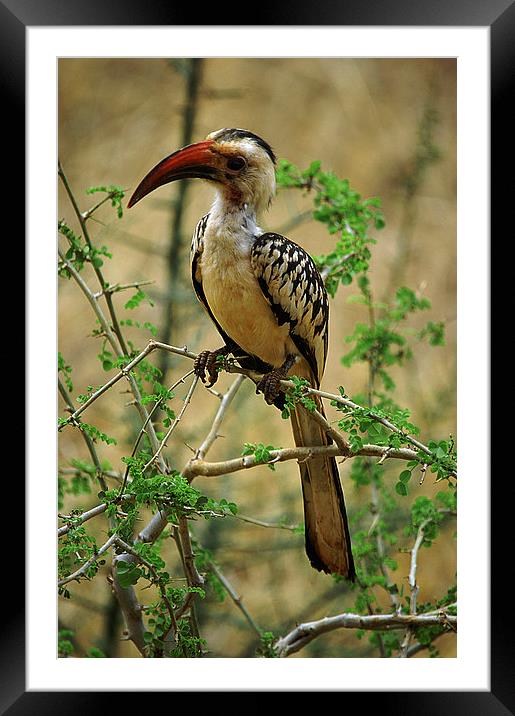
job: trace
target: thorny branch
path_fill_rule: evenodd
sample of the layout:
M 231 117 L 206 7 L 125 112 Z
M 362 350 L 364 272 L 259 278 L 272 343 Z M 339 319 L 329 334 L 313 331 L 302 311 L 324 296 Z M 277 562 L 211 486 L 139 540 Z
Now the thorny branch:
M 374 517 L 372 524 L 369 529 L 369 535 L 376 529 L 376 539 L 377 551 L 379 558 L 379 566 L 382 574 L 385 580 L 385 588 L 388 594 L 392 606 L 397 614 L 400 610 L 400 601 L 397 586 L 392 580 L 388 570 L 384 562 L 385 552 L 385 546 L 383 536 L 378 524 L 380 520 L 379 505 L 379 498 L 377 485 L 374 480 L 371 480 L 371 490 L 372 492 L 371 507 Z
M 96 470 L 96 475 L 102 490 L 107 489 L 107 484 L 104 479 L 103 472 L 98 456 L 97 452 L 94 446 L 93 442 L 88 434 L 82 431 L 81 432 L 84 440 Z M 74 406 L 65 388 L 60 380 L 58 380 L 58 388 L 61 396 L 68 407 L 69 411 L 73 413 Z
M 429 524 L 433 522 L 433 518 L 428 518 L 421 523 L 418 529 L 414 545 L 411 550 L 410 569 L 408 579 L 410 590 L 410 615 L 415 616 L 417 613 L 417 599 L 419 590 L 419 586 L 416 578 L 418 553 L 424 541 L 425 531 Z M 410 653 L 410 645 L 413 634 L 413 629 L 411 625 L 406 629 L 400 650 L 399 657 L 404 658 L 408 657 Z M 448 510 L 439 510 L 440 513 L 448 513 Z
M 73 573 L 58 581 L 58 586 L 60 587 L 85 575 L 88 569 L 94 564 L 95 564 L 99 557 L 107 551 L 117 540 L 117 535 L 112 535 L 98 550 L 98 551 L 77 570 Z
M 251 616 L 243 602 L 242 597 L 238 594 L 233 586 L 226 576 L 225 576 L 214 562 L 210 562 L 209 567 L 219 580 L 239 610 L 241 611 L 251 627 L 260 639 L 262 631 Z
M 183 406 L 177 416 L 172 423 L 158 447 L 158 448 L 143 468 L 143 472 L 158 459 L 164 449 L 167 445 L 167 442 L 173 432 L 183 417 L 185 412 L 189 405 L 194 392 L 197 386 L 199 378 L 195 375 L 189 390 L 184 401 Z
M 337 443 L 338 452 L 333 452 L 334 446 L 329 446 L 327 454 L 336 454 L 348 457 L 365 456 L 378 457 L 383 462 L 388 458 L 411 460 L 417 459 L 418 453 L 412 449 L 406 448 L 393 449 L 388 447 L 373 445 L 365 445 L 362 449 L 355 452 L 351 452 L 344 437 L 330 426 L 327 420 L 315 410 L 312 417 L 320 424 Z M 186 346 L 182 347 L 170 346 L 157 341 L 151 340 L 145 348 L 126 366 L 95 392 L 73 413 L 61 427 L 68 423 L 72 423 L 94 402 L 122 378 L 130 376 L 130 372 L 142 360 L 155 350 L 163 350 L 192 359 L 196 359 L 196 354 L 188 350 Z M 428 455 L 432 454 L 428 447 L 412 436 L 406 434 L 386 418 L 377 415 L 374 419 L 391 431 L 402 435 L 405 440 L 418 450 Z M 362 409 L 360 405 L 343 396 L 308 387 L 304 390 L 306 395 L 316 395 L 322 398 L 353 409 Z M 258 382 L 262 375 L 250 370 L 228 365 L 227 372 L 250 377 L 254 382 Z M 290 380 L 284 380 L 279 383 L 285 392 L 295 386 Z M 456 472 L 450 471 L 450 475 L 456 478 Z M 306 457 L 305 454 L 298 457 Z M 246 467 L 251 465 L 242 465 Z
M 393 613 L 387 614 L 361 615 L 346 613 L 299 625 L 287 635 L 279 639 L 274 645 L 278 656 L 285 657 L 300 650 L 310 642 L 322 634 L 342 628 L 387 631 L 409 627 L 431 626 L 438 625 L 447 626 L 456 631 L 458 617 L 448 614 L 449 606 L 444 609 L 417 615 Z

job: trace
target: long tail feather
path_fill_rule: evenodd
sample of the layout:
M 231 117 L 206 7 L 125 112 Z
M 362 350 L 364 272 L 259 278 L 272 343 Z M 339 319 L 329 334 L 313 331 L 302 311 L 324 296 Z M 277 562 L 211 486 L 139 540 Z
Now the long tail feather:
M 335 458 L 330 456 L 317 456 L 299 464 L 304 502 L 306 552 L 313 567 L 320 571 L 338 574 L 351 580 L 355 579 L 355 572 L 343 492 Z M 306 447 L 330 445 L 333 441 L 303 408 L 298 408 L 291 415 L 291 420 L 295 444 Z M 318 411 L 324 414 L 322 402 L 315 396 Z

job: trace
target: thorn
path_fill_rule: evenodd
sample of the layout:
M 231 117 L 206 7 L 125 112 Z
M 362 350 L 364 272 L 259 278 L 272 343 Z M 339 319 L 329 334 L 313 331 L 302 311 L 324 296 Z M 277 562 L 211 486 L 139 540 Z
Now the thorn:
M 389 448 L 387 448 L 381 457 L 377 464 L 379 465 L 383 464 L 386 459 L 388 456 L 391 450 L 390 446 Z

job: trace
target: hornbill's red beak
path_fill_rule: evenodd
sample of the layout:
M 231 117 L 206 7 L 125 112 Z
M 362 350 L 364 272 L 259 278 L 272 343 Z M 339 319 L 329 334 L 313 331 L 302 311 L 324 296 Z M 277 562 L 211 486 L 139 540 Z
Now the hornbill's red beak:
M 213 180 L 220 180 L 220 172 L 217 167 L 216 156 L 211 150 L 214 140 L 208 140 L 189 145 L 173 153 L 159 162 L 143 179 L 135 190 L 128 203 L 128 208 L 132 207 L 138 201 L 158 187 L 173 181 L 186 178 L 201 178 Z

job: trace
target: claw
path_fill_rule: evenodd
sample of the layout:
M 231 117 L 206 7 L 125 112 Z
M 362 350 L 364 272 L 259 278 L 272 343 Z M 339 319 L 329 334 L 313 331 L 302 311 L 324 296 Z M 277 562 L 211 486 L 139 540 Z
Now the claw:
M 227 349 L 223 348 L 216 351 L 211 351 L 205 350 L 198 354 L 194 361 L 193 369 L 195 373 L 208 388 L 212 387 L 216 382 L 218 378 L 219 366 L 218 368 L 217 360 L 220 355 L 226 355 Z M 208 376 L 209 382 L 206 384 L 206 369 Z
M 206 365 L 210 383 L 206 384 L 207 387 L 212 387 L 216 383 L 218 376 L 218 367 L 217 363 L 218 353 L 213 352 L 209 354 Z
M 266 403 L 270 405 L 274 403 L 281 392 L 280 387 L 280 381 L 285 378 L 285 374 L 283 370 L 279 369 L 275 369 L 262 377 L 262 378 L 256 386 L 256 393 L 263 392 Z
M 208 357 L 210 352 L 206 350 L 198 354 L 194 361 L 194 372 L 202 381 L 204 384 L 206 379 L 205 372 Z

